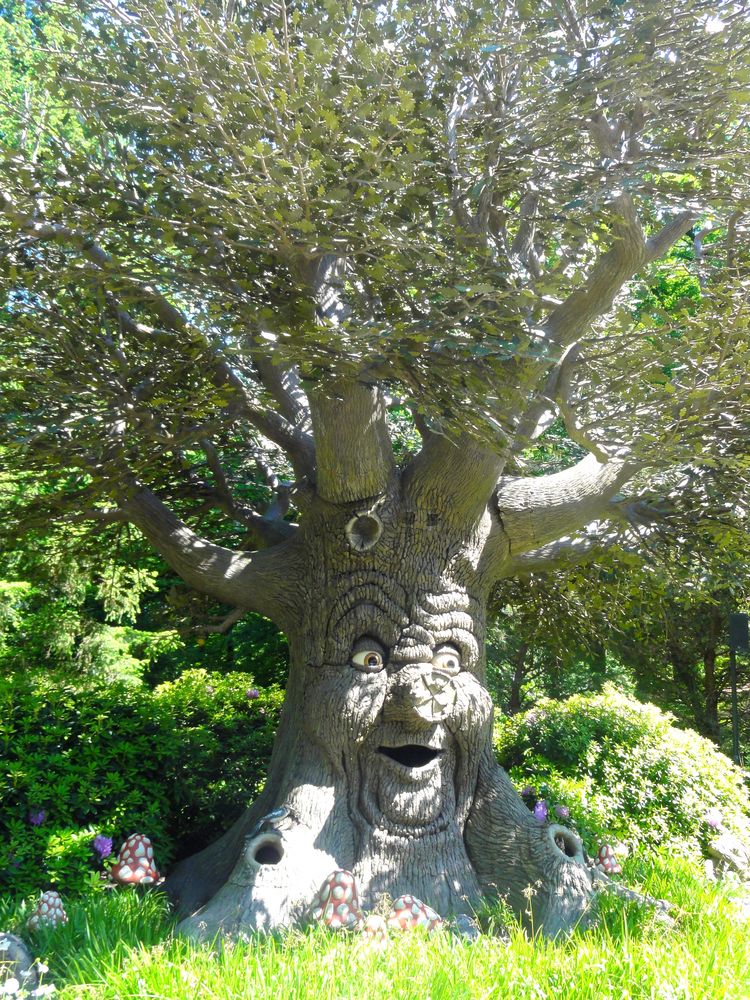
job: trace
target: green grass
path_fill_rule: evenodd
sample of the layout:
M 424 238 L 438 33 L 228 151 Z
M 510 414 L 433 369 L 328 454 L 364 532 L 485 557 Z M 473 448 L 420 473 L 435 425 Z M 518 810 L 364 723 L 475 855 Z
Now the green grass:
M 193 945 L 177 936 L 162 897 L 119 890 L 68 906 L 69 923 L 62 928 L 39 933 L 33 940 L 34 951 L 51 967 L 46 979 L 55 983 L 61 1000 L 148 998 L 171 1000 L 298 998 L 366 1000 L 450 1000 L 502 998 L 573 1000 L 622 1000 L 649 998 L 664 1000 L 750 1000 L 750 924 L 743 921 L 732 888 L 709 885 L 688 862 L 659 859 L 648 863 L 631 859 L 625 872 L 628 883 L 674 901 L 678 926 L 668 931 L 648 912 L 608 897 L 602 904 L 600 924 L 557 943 L 534 938 L 511 926 L 509 942 L 486 935 L 471 945 L 440 931 L 428 937 L 414 932 L 394 939 L 383 955 L 362 952 L 358 936 L 333 935 L 319 929 L 263 938 L 214 950 Z M 0 927 L 21 932 L 30 908 L 27 904 L 0 903 Z

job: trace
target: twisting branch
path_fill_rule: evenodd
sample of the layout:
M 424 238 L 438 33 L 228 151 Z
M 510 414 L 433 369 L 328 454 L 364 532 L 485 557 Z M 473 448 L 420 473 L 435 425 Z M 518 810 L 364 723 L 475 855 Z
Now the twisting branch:
M 610 309 L 619 290 L 636 272 L 639 267 L 663 254 L 675 240 L 688 231 L 695 218 L 695 213 L 683 212 L 654 236 L 646 240 L 630 194 L 621 191 L 612 198 L 612 246 L 596 262 L 584 287 L 575 291 L 549 315 L 543 326 L 547 336 L 558 345 L 564 346 L 580 336 L 594 320 Z M 643 107 L 638 104 L 630 122 L 619 121 L 611 125 L 602 111 L 593 116 L 590 126 L 590 134 L 601 155 L 610 161 L 621 162 L 624 144 L 626 154 L 631 157 L 638 154 L 638 134 L 643 125 Z
M 297 368 L 277 365 L 267 357 L 258 355 L 254 360 L 254 367 L 260 382 L 277 402 L 280 412 L 291 426 L 305 432 L 309 429 L 310 412 L 309 403 L 301 386 Z
M 188 585 L 228 605 L 254 611 L 272 619 L 282 628 L 288 626 L 299 612 L 294 583 L 300 552 L 294 539 L 261 551 L 252 553 L 237 551 L 215 544 L 199 536 L 183 522 L 151 491 L 142 487 L 134 487 L 119 506 L 129 521 L 138 527 L 174 570 Z
M 278 508 L 274 506 L 273 512 L 270 516 L 268 511 L 262 515 L 236 499 L 227 480 L 216 448 L 209 439 L 203 438 L 199 443 L 206 457 L 206 462 L 214 478 L 215 488 L 212 490 L 206 486 L 202 491 L 204 495 L 210 495 L 222 511 L 246 527 L 257 544 L 262 547 L 275 544 L 296 534 L 297 526 L 283 520 L 283 512 L 277 517 Z
M 561 359 L 549 374 L 542 390 L 536 397 L 533 404 L 528 408 L 518 426 L 513 449 L 515 454 L 522 450 L 530 440 L 538 436 L 548 425 L 557 408 L 563 420 L 570 439 L 596 457 L 598 461 L 603 463 L 607 461 L 607 455 L 594 440 L 590 438 L 579 422 L 574 407 L 570 401 L 572 377 L 575 366 L 580 361 L 581 344 L 576 342 L 566 349 Z
M 225 634 L 247 614 L 246 608 L 235 608 L 219 622 L 215 623 L 198 625 L 194 631 L 200 634 Z

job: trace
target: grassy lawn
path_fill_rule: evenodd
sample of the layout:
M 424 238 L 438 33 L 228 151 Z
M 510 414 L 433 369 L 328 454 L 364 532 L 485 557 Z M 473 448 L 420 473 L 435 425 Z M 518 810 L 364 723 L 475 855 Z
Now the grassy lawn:
M 263 938 L 217 950 L 193 945 L 174 935 L 174 926 L 161 895 L 114 890 L 80 903 L 68 902 L 69 923 L 62 928 L 38 932 L 32 947 L 50 968 L 45 980 L 55 983 L 62 1000 L 147 997 L 194 1000 L 201 998 L 326 998 L 428 1000 L 447 998 L 555 998 L 559 1000 L 620 1000 L 624 998 L 750 1000 L 750 925 L 739 904 L 736 888 L 708 884 L 687 862 L 630 860 L 623 875 L 629 884 L 674 901 L 677 926 L 670 930 L 654 921 L 650 913 L 608 897 L 603 903 L 600 924 L 560 942 L 548 942 L 511 927 L 509 942 L 485 934 L 477 943 L 466 943 L 441 930 L 428 937 L 415 933 L 392 939 L 385 954 L 363 952 L 357 935 L 336 935 L 317 929 Z M 0 903 L 0 927 L 30 937 L 23 929 L 30 905 Z

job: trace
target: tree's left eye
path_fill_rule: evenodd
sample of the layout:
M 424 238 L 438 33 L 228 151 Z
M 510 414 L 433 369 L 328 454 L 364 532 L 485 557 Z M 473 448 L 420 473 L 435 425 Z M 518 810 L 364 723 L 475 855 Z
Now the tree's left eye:
M 362 670 L 373 672 L 382 669 L 384 662 L 383 656 L 379 651 L 372 649 L 360 649 L 353 654 L 351 660 L 352 664 Z
M 443 646 L 435 652 L 432 661 L 433 666 L 450 673 L 458 673 L 461 668 L 461 658 L 459 653 L 453 646 Z

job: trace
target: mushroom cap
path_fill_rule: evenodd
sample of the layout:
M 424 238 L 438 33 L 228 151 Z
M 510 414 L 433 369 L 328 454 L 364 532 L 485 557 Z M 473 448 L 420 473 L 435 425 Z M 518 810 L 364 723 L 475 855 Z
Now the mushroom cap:
M 387 920 L 388 927 L 397 930 L 408 930 L 418 927 L 423 927 L 429 932 L 442 924 L 442 919 L 436 911 L 412 895 L 402 895 L 394 903 Z
M 386 921 L 380 914 L 370 914 L 363 923 L 361 930 L 364 941 L 365 948 L 371 951 L 381 952 L 386 950 L 389 942 L 388 935 L 388 930 Z
M 48 890 L 42 893 L 36 908 L 27 923 L 29 930 L 36 931 L 42 926 L 55 927 L 67 923 L 68 919 L 59 893 L 54 890 Z
M 318 921 L 333 930 L 343 930 L 354 929 L 362 924 L 363 916 L 359 902 L 359 897 L 355 879 L 351 872 L 344 870 L 336 870 L 328 876 L 310 904 L 309 913 L 312 920 Z
M 594 864 L 598 870 L 608 875 L 621 873 L 622 869 L 611 845 L 607 844 L 602 844 L 598 850 Z
M 123 885 L 133 884 L 140 885 L 154 884 L 159 881 L 160 876 L 154 862 L 154 853 L 152 844 L 149 838 L 144 835 L 136 833 L 129 836 L 120 849 L 117 860 L 110 870 L 110 876 L 116 882 Z

